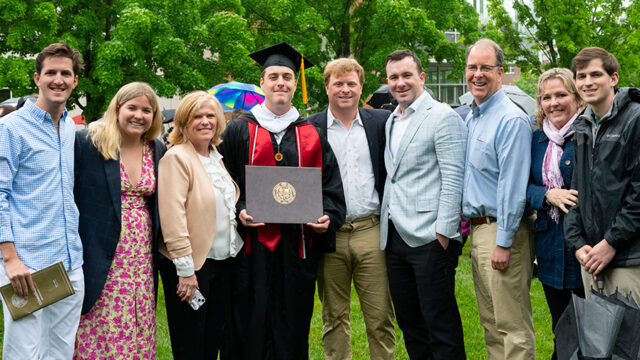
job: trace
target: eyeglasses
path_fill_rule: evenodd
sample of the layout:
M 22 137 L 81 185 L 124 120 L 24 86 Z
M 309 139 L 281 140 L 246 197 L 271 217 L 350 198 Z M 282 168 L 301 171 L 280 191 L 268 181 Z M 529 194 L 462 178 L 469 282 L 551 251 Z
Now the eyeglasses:
M 466 67 L 467 71 L 474 73 L 480 70 L 481 73 L 488 73 L 492 71 L 494 69 L 498 67 L 498 65 L 481 65 L 479 68 L 478 65 L 467 65 Z

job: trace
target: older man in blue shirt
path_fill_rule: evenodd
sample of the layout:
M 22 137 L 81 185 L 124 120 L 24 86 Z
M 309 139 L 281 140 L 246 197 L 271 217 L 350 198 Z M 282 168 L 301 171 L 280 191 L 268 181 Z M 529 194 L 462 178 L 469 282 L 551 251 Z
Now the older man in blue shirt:
M 535 342 L 531 304 L 529 294 L 534 255 L 532 230 L 533 218 L 525 216 L 526 192 L 529 175 L 532 131 L 526 115 L 509 99 L 501 89 L 503 53 L 499 46 L 489 39 L 481 39 L 469 48 L 467 53 L 466 80 L 474 98 L 471 111 L 466 120 L 469 131 L 464 179 L 463 218 L 471 220 L 471 251 L 474 282 L 480 319 L 485 331 L 486 348 L 490 359 L 535 359 Z
M 0 285 L 11 284 L 18 295 L 24 297 L 36 293 L 30 273 L 61 261 L 69 275 L 75 294 L 16 321 L 12 317 L 4 305 L 4 336 L 3 359 L 72 359 L 75 337 L 79 321 L 84 290 L 82 266 L 82 245 L 78 233 L 78 212 L 73 197 L 75 124 L 68 115 L 64 105 L 78 82 L 77 72 L 83 66 L 80 54 L 65 44 L 58 43 L 46 47 L 36 58 L 36 71 L 34 78 L 40 92 L 36 102 L 27 101 L 21 109 L 10 114 L 0 122 L 0 223 L 0 251 L 3 259 L 0 269 Z

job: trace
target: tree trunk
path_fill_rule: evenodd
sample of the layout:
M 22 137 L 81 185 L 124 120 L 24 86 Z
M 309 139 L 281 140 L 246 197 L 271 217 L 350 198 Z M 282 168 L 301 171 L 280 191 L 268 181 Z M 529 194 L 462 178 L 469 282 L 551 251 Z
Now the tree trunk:
M 341 27 L 340 33 L 341 41 L 341 46 L 340 50 L 339 57 L 348 57 L 351 55 L 350 46 L 350 24 L 348 20 L 346 21 L 348 22 L 343 23 Z

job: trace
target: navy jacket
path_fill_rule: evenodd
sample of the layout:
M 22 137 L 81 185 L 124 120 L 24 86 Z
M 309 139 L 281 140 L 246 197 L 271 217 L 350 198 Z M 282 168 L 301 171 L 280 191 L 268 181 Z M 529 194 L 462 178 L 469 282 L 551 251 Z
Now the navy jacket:
M 527 189 L 527 206 L 538 211 L 535 226 L 535 251 L 538 263 L 538 278 L 544 284 L 558 289 L 581 288 L 582 284 L 579 264 L 573 253 L 565 243 L 563 227 L 564 212 L 560 211 L 560 221 L 556 224 L 548 215 L 547 208 L 543 206 L 545 193 L 547 189 L 542 180 L 542 164 L 549 141 L 547 135 L 539 129 L 533 132 L 530 179 Z M 570 188 L 573 169 L 574 147 L 573 135 L 565 143 L 562 156 L 560 160 L 560 169 L 566 189 Z
M 80 214 L 79 223 L 79 233 L 83 246 L 84 262 L 83 266 L 85 286 L 85 290 L 82 314 L 88 313 L 95 303 L 103 289 L 115 252 L 120 237 L 121 227 L 121 197 L 120 164 L 119 160 L 105 160 L 91 142 L 86 129 L 76 132 L 75 147 L 75 159 L 74 170 L 75 174 L 74 197 Z M 152 247 L 154 263 L 154 285 L 157 293 L 157 242 L 160 236 L 160 225 L 157 207 L 157 191 L 149 202 L 153 225 L 152 230 Z M 154 139 L 154 167 L 156 175 L 158 163 L 166 149 L 162 141 Z
M 384 163 L 385 135 L 385 124 L 391 112 L 387 110 L 359 108 L 358 110 L 365 130 L 370 153 L 375 181 L 375 188 L 378 193 L 381 204 L 384 191 L 384 185 L 386 177 L 386 171 Z M 327 131 L 327 108 L 325 110 L 307 117 L 307 120 L 319 128 L 323 130 L 326 135 Z

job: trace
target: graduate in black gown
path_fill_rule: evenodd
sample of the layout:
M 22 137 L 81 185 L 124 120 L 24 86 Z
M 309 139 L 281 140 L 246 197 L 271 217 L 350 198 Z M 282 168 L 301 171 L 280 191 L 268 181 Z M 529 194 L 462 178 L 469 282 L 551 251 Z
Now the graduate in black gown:
M 346 210 L 338 164 L 326 138 L 326 129 L 317 128 L 303 119 L 291 104 L 296 85 L 296 73 L 302 64 L 302 56 L 285 42 L 249 55 L 264 67 L 259 84 L 265 93 L 265 102 L 228 123 L 220 148 L 225 166 L 241 189 L 237 210 L 239 221 L 238 230 L 245 241 L 245 250 L 237 255 L 234 276 L 234 316 L 235 344 L 230 344 L 234 352 L 233 358 L 251 360 L 262 359 L 293 360 L 308 359 L 308 337 L 313 308 L 318 257 L 322 252 L 335 250 L 335 231 L 343 225 Z M 323 216 L 315 223 L 301 225 L 252 223 L 253 219 L 245 208 L 245 165 L 322 167 Z M 313 66 L 306 58 L 305 67 Z

